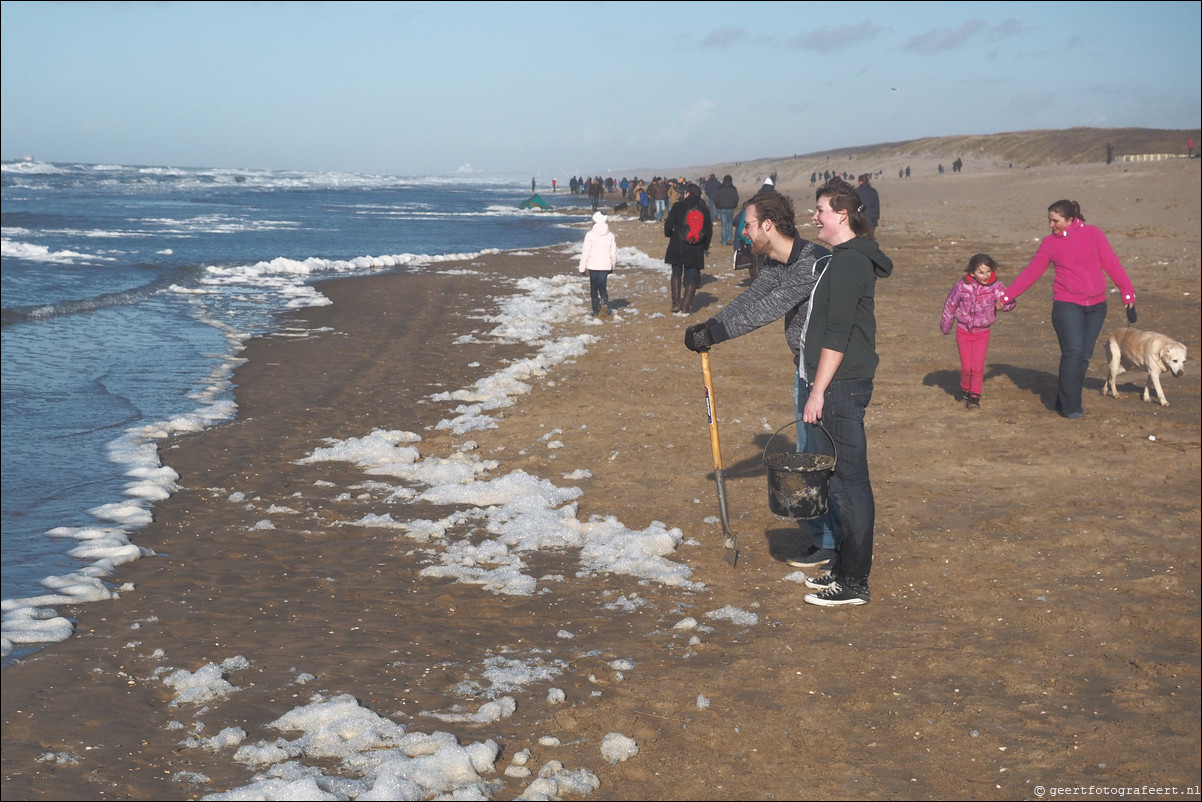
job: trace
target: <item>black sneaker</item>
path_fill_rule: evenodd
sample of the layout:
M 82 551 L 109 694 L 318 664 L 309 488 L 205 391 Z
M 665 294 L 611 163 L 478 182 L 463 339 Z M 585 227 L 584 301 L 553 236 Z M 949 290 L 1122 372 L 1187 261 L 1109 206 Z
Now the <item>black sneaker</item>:
M 832 579 L 829 585 L 823 590 L 817 593 L 805 595 L 804 602 L 820 606 L 861 605 L 870 602 L 870 592 L 866 583 L 854 586 L 845 584 Z
M 807 569 L 825 568 L 836 554 L 835 550 L 823 548 L 811 545 L 805 552 L 790 558 L 785 561 L 787 565 L 798 568 Z
M 829 570 L 824 573 L 813 577 L 806 576 L 804 584 L 811 589 L 820 590 L 824 590 L 834 583 L 834 576 Z

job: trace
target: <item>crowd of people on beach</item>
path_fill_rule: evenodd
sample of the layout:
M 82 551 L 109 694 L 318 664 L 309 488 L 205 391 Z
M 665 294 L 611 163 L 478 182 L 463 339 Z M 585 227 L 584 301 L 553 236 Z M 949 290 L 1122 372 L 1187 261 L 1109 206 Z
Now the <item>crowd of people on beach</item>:
M 792 392 L 797 422 L 797 452 L 816 453 L 831 442 L 839 455 L 829 482 L 829 506 L 823 514 L 802 523 L 797 550 L 784 562 L 805 571 L 806 602 L 820 607 L 868 604 L 875 512 L 868 467 L 864 412 L 871 399 L 878 362 L 874 301 L 876 281 L 892 274 L 892 262 L 875 241 L 882 206 L 870 173 L 834 175 L 827 171 L 815 193 L 817 243 L 800 237 L 792 200 L 777 190 L 773 173 L 742 206 L 732 177 L 626 179 L 607 185 L 638 205 L 640 221 L 663 222 L 672 314 L 691 316 L 712 239 L 715 214 L 720 221 L 720 242 L 745 256 L 750 280 L 744 291 L 706 320 L 685 328 L 685 347 L 699 353 L 781 319 L 795 368 Z M 946 298 L 939 323 L 944 335 L 955 331 L 960 365 L 960 401 L 967 410 L 980 410 L 989 333 L 999 311 L 1014 310 L 1018 298 L 1052 266 L 1055 273 L 1052 320 L 1061 351 L 1055 411 L 1064 418 L 1081 418 L 1084 377 L 1106 315 L 1107 277 L 1118 287 L 1129 321 L 1135 321 L 1135 289 L 1102 231 L 1087 224 L 1078 203 L 1060 199 L 1048 207 L 1049 232 L 1028 264 L 1008 287 L 998 277 L 998 263 L 985 252 L 972 255 Z M 580 258 L 580 272 L 589 274 L 593 315 L 609 314 L 606 280 L 616 266 L 617 242 L 604 214 L 597 210 Z

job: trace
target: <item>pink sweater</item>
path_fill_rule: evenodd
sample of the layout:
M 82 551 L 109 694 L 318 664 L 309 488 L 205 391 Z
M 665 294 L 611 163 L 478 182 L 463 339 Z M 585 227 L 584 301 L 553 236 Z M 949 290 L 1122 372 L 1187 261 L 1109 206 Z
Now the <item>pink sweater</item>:
M 1045 237 L 1031 261 L 1014 280 L 1002 298 L 1007 302 L 1016 299 L 1039 279 L 1051 263 L 1054 267 L 1053 299 L 1085 306 L 1098 305 L 1106 300 L 1106 275 L 1110 278 L 1121 291 L 1123 305 L 1135 304 L 1135 290 L 1118 258 L 1101 230 L 1076 219 L 1060 236 L 1052 235 Z

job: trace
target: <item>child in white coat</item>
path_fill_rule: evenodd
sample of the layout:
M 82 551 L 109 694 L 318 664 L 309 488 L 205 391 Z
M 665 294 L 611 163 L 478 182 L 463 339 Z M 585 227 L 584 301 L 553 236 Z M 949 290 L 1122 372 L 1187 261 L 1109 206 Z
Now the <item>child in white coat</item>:
M 592 217 L 594 224 L 584 239 L 578 271 L 583 274 L 587 272 L 590 282 L 590 294 L 593 316 L 601 315 L 601 306 L 605 307 L 606 314 L 611 315 L 606 281 L 616 265 L 617 249 L 616 238 L 607 225 L 607 217 L 598 210 Z

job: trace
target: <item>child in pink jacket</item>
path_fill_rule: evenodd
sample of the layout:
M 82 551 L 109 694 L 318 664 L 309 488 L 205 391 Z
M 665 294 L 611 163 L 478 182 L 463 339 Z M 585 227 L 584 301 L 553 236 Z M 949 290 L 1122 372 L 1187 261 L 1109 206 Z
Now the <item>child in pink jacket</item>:
M 964 278 L 957 282 L 948 295 L 943 311 L 940 325 L 944 334 L 949 334 L 954 324 L 961 366 L 961 389 L 967 409 L 979 409 L 983 380 L 983 374 L 991 327 L 996 318 L 996 310 L 1012 311 L 1017 303 L 1012 300 L 997 305 L 1006 293 L 1005 285 L 996 276 L 996 262 L 987 254 L 980 253 L 972 256 L 968 263 Z

